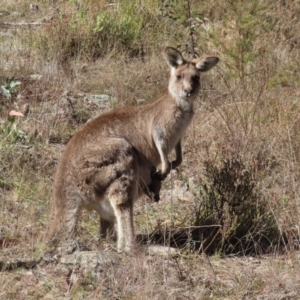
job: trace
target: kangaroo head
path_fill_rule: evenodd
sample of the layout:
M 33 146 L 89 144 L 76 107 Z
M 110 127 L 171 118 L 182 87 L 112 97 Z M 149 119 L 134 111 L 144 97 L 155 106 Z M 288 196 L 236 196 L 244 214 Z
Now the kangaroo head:
M 179 51 L 174 48 L 170 47 L 166 47 L 164 50 L 164 55 L 167 62 L 171 69 L 171 74 L 169 82 L 169 91 L 176 101 L 180 103 L 185 102 L 191 103 L 196 100 L 199 93 L 200 87 L 200 72 L 205 72 L 211 69 L 218 63 L 219 59 L 218 57 L 210 56 L 205 56 L 191 60 L 184 59 L 182 55 Z

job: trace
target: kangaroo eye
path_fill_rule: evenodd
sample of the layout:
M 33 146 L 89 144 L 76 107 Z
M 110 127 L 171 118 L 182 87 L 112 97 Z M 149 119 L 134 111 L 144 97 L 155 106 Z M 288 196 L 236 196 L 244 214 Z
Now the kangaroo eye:
M 177 80 L 181 80 L 182 78 L 182 76 L 180 75 L 178 75 L 176 76 Z
M 192 79 L 193 81 L 198 82 L 199 82 L 200 78 L 200 77 L 196 75 L 197 76 L 193 76 Z

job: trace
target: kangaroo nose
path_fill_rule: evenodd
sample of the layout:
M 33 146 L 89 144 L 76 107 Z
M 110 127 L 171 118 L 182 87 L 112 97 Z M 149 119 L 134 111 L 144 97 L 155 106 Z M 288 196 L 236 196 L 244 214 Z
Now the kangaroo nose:
M 185 94 L 187 97 L 191 96 L 192 90 L 193 89 L 184 89 Z

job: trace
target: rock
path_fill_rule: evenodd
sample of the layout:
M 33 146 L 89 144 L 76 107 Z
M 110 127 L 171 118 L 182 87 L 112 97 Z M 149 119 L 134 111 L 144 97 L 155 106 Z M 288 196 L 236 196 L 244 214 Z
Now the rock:
M 108 255 L 98 251 L 77 251 L 70 255 L 65 255 L 60 258 L 60 263 L 63 264 L 71 266 L 74 265 L 79 265 L 84 268 L 94 268 L 113 263 L 114 259 L 115 261 L 114 255 L 111 255 L 111 253 Z
M 195 192 L 197 189 L 197 185 L 194 177 L 190 177 L 188 180 L 188 183 L 189 189 L 191 192 Z
M 109 108 L 112 106 L 112 103 L 116 103 L 117 99 L 114 97 L 108 95 L 102 94 L 86 94 L 84 99 L 87 101 L 93 102 L 95 104 L 100 108 L 102 109 Z
M 74 253 L 70 255 L 65 255 L 60 257 L 59 264 L 60 268 L 67 270 L 75 270 L 84 276 L 88 276 L 90 273 L 94 276 L 99 279 L 104 276 L 109 276 L 110 272 L 113 268 L 112 267 L 120 264 L 122 257 L 122 255 L 115 253 L 111 253 L 95 251 L 80 251 Z
M 173 193 L 175 197 L 182 198 L 184 194 L 184 193 L 188 191 L 188 187 L 187 184 L 182 181 L 178 180 L 175 180 L 174 182 L 174 186 Z
M 73 240 L 69 240 L 65 242 L 57 249 L 57 252 L 62 255 L 67 254 L 71 254 L 75 252 L 75 251 L 84 252 L 89 250 L 84 244 L 79 241 Z
M 178 256 L 179 254 L 180 253 L 178 249 L 171 247 L 159 245 L 149 245 L 147 249 L 150 255 L 154 255 L 169 256 Z
M 29 76 L 31 77 L 30 78 L 34 80 L 39 80 L 44 76 L 40 74 L 33 74 Z

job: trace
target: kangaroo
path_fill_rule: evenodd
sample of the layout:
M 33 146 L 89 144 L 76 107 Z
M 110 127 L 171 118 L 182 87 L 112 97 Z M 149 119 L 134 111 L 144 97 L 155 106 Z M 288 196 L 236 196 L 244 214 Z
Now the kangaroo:
M 218 57 L 208 56 L 191 60 L 184 59 L 179 51 L 171 47 L 166 47 L 163 52 L 165 59 L 171 70 L 167 94 L 149 104 L 133 107 L 119 108 L 99 116 L 88 123 L 72 137 L 60 159 L 55 177 L 54 188 L 54 222 L 51 232 L 51 239 L 55 241 L 70 238 L 75 230 L 81 208 L 97 211 L 100 217 L 100 233 L 102 237 L 106 237 L 108 233 L 113 231 L 115 222 L 117 226 L 117 251 L 129 251 L 134 247 L 133 205 L 140 195 L 148 188 L 155 193 L 159 192 L 160 182 L 164 180 L 172 169 L 178 168 L 182 161 L 181 139 L 194 115 L 193 104 L 197 98 L 200 90 L 200 73 L 208 71 L 218 63 Z M 174 148 L 176 156 L 175 161 L 169 162 L 168 155 Z M 153 172 L 153 168 L 157 169 L 161 165 L 160 170 Z

